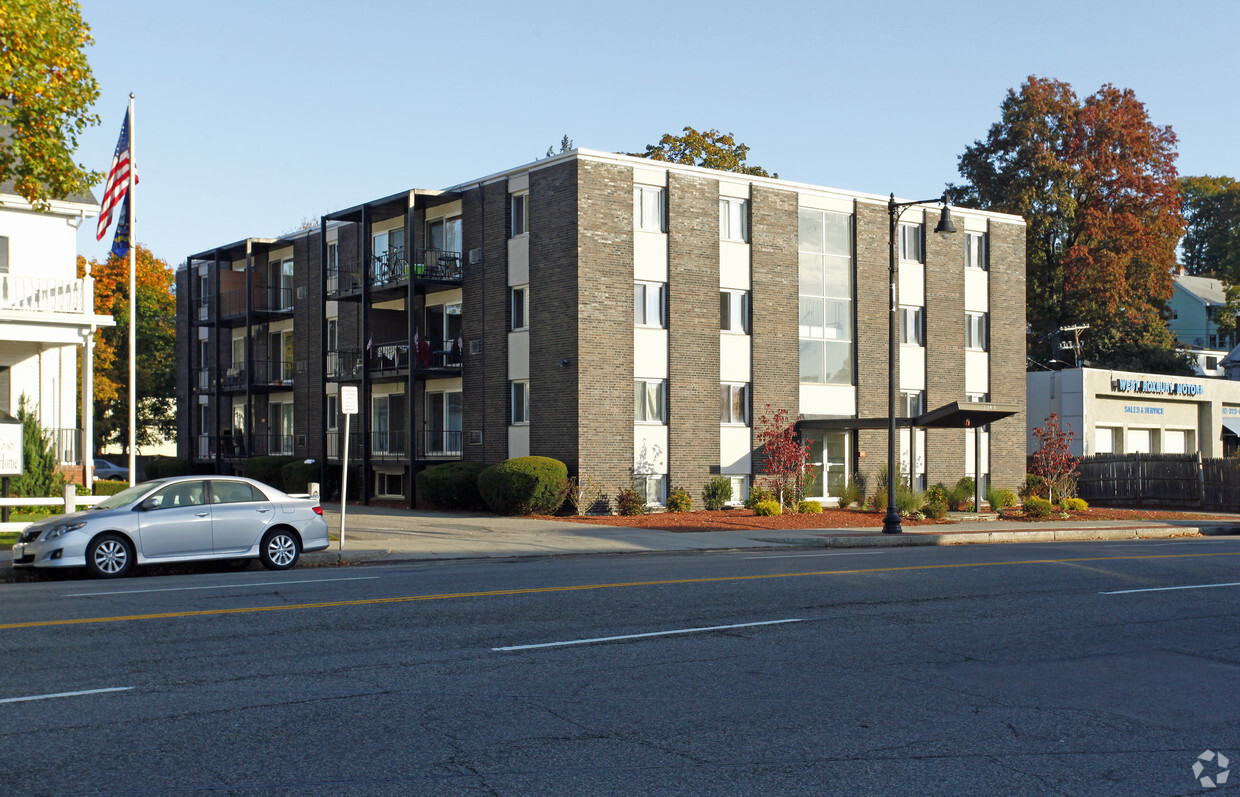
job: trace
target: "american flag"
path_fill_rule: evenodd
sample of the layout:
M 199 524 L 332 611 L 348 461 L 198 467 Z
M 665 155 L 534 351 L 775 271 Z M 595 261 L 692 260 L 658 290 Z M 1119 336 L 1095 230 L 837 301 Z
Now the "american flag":
M 114 209 L 120 206 L 128 191 L 131 159 L 130 142 L 130 117 L 127 109 L 121 132 L 104 188 L 97 228 L 97 240 L 102 240 L 111 223 Z

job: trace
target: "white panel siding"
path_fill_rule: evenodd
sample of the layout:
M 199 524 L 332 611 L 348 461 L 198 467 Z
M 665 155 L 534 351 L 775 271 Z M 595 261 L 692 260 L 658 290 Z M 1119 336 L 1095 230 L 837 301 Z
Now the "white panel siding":
M 634 329 L 634 378 L 668 379 L 668 331 L 663 329 L 638 327 Z
M 530 425 L 508 426 L 508 458 L 514 458 L 528 456 L 530 455 Z
M 529 236 L 508 239 L 508 286 L 529 284 Z
M 965 350 L 965 393 L 990 393 L 988 372 L 989 360 L 989 354 L 985 351 Z
M 832 385 L 801 383 L 799 393 L 799 403 L 800 413 L 805 416 L 819 415 L 856 416 L 856 387 L 847 385 Z M 764 408 L 756 407 L 754 412 L 760 415 Z
M 925 306 L 925 290 L 924 265 L 913 263 L 906 263 L 899 266 L 898 271 L 898 297 L 900 305 L 917 306 Z
M 752 431 L 750 427 L 728 426 L 721 426 L 720 431 L 721 448 L 720 455 L 721 474 L 746 475 L 752 472 L 751 454 L 752 450 Z
M 742 242 L 726 241 L 720 241 L 720 287 L 738 290 L 750 290 L 750 245 Z
M 900 362 L 899 377 L 899 389 L 908 391 L 925 389 L 925 347 L 911 346 L 900 346 L 899 353 Z
M 641 281 L 668 282 L 668 234 L 643 231 L 638 230 L 634 235 L 634 279 Z
M 647 425 L 634 425 L 634 474 L 658 475 L 667 473 L 668 426 L 664 425 L 651 424 Z
M 510 332 L 508 336 L 508 379 L 513 380 L 530 379 L 529 364 L 529 332 L 524 330 L 519 332 Z
M 751 336 L 731 333 L 720 333 L 720 382 L 730 382 L 747 383 L 751 382 Z
M 965 310 L 971 312 L 989 312 L 989 307 L 988 299 L 989 295 L 988 278 L 989 272 L 975 268 L 965 268 L 964 298 Z

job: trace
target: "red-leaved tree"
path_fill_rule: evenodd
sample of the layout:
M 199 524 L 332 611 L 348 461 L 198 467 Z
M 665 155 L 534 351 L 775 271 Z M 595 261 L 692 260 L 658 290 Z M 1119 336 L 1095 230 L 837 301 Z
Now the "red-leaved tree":
M 787 409 L 774 410 L 768 403 L 765 408 L 766 412 L 758 418 L 757 439 L 761 446 L 763 471 L 773 491 L 777 493 L 782 511 L 786 497 L 794 500 L 806 486 L 806 468 L 810 455 L 809 446 L 800 442 L 793 423 L 789 422 Z
M 1055 502 L 1057 493 L 1061 498 L 1072 492 L 1075 481 L 1075 471 L 1082 458 L 1071 455 L 1071 444 L 1075 437 L 1075 433 L 1061 426 L 1057 413 L 1052 413 L 1046 420 L 1044 426 L 1033 429 L 1032 434 L 1039 442 L 1039 447 L 1032 457 L 1031 472 L 1043 478 L 1048 486 L 1048 494 L 1051 504 Z

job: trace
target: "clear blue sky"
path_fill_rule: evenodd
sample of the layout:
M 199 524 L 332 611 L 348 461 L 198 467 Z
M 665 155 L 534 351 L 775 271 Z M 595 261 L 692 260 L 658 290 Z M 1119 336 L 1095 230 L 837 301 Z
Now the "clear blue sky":
M 1170 4 L 1150 2 L 811 2 L 504 2 L 365 0 L 358 2 L 82 0 L 96 42 L 87 53 L 102 92 L 96 108 L 103 121 L 79 140 L 78 160 L 100 171 L 110 162 L 130 91 L 136 93 L 136 149 L 141 179 L 137 207 L 137 239 L 174 266 L 188 255 L 243 238 L 276 236 L 326 212 L 410 188 L 439 188 L 532 161 L 567 134 L 582 148 L 633 152 L 686 125 L 729 132 L 751 147 L 749 160 L 791 180 L 910 198 L 936 195 L 955 179 L 958 155 L 996 121 L 1004 94 L 1031 74 L 1068 81 L 1082 97 L 1108 82 L 1134 91 L 1156 124 L 1171 125 L 1179 137 L 1179 173 L 1240 175 L 1236 144 L 1240 107 L 1234 100 L 1234 43 L 1240 7 L 1232 0 Z M 96 243 L 93 220 L 79 234 L 79 252 L 89 258 L 104 257 L 112 235 Z

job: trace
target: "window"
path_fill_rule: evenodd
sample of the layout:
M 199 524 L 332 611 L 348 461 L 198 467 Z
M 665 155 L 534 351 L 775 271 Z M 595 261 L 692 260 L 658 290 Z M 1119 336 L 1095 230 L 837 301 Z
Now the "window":
M 906 261 L 923 262 L 922 249 L 923 224 L 901 224 L 899 228 L 899 258 Z
M 745 291 L 720 291 L 720 331 L 742 333 L 749 333 L 749 293 Z
M 1095 426 L 1095 437 L 1094 454 L 1110 454 L 1115 453 L 1117 447 L 1116 443 L 1120 436 L 1121 429 L 1115 427 Z
M 799 212 L 799 299 L 800 382 L 852 385 L 853 380 L 853 285 L 852 216 L 845 214 L 802 208 Z
M 988 403 L 990 399 L 988 393 L 966 393 L 966 402 L 983 403 Z
M 5 274 L 9 273 L 9 236 L 0 236 L 0 274 Z
M 338 318 L 328 318 L 326 326 L 327 346 L 327 351 L 333 352 L 338 350 Z
M 966 348 L 985 351 L 988 347 L 988 314 L 982 313 L 966 313 Z
M 326 427 L 329 431 L 338 429 L 339 423 L 339 399 L 337 394 L 332 394 L 327 396 L 327 408 Z
M 379 472 L 376 475 L 376 495 L 395 496 L 403 496 L 403 477 L 401 473 Z
M 988 266 L 987 255 L 987 242 L 986 235 L 982 233 L 966 233 L 966 267 L 985 270 Z
M 639 230 L 654 232 L 665 232 L 664 205 L 664 189 L 660 187 L 644 186 L 635 186 L 634 193 L 634 207 L 635 227 Z
M 1219 358 L 1216 356 L 1207 356 L 1205 359 L 1205 369 L 1212 371 L 1218 369 L 1218 362 Z
M 1163 437 L 1162 453 L 1167 454 L 1184 454 L 1188 453 L 1188 432 L 1185 430 L 1169 430 L 1164 430 Z
M 327 290 L 328 294 L 336 294 L 339 290 L 339 266 L 338 243 L 334 241 L 327 244 L 326 257 Z
M 511 194 L 511 237 L 516 237 L 528 234 L 528 193 Z
M 515 331 L 528 329 L 528 285 L 510 288 L 511 330 Z
M 641 423 L 656 423 L 661 424 L 666 422 L 665 393 L 665 380 L 636 380 L 634 395 L 635 406 L 634 421 Z
M 899 402 L 897 408 L 898 417 L 907 418 L 916 418 L 924 413 L 925 403 L 925 395 L 924 391 L 900 391 L 899 396 Z
M 665 498 L 665 485 L 666 477 L 661 475 L 654 476 L 637 476 L 634 482 L 634 488 L 642 497 L 646 505 L 663 505 Z
M 218 504 L 223 503 L 262 502 L 269 500 L 263 494 L 251 485 L 245 482 L 222 480 L 211 480 L 212 503 Z
M 200 481 L 175 483 L 158 491 L 146 500 L 153 502 L 153 507 L 159 509 L 169 509 L 190 506 L 198 506 L 204 504 L 204 483 Z
M 293 455 L 293 402 L 269 402 L 267 422 L 268 426 L 269 446 L 269 455 Z
M 511 425 L 524 425 L 530 423 L 529 406 L 529 380 L 518 380 L 510 382 L 511 405 Z
M 902 345 L 925 346 L 923 307 L 908 307 L 899 307 L 899 340 Z
M 748 476 L 730 476 L 729 479 L 732 489 L 732 494 L 731 498 L 727 503 L 731 505 L 736 505 L 743 504 L 748 497 Z
M 445 219 L 441 218 L 429 221 L 427 225 L 427 249 L 448 253 L 459 254 L 462 248 L 462 220 L 460 216 Z
M 748 425 L 749 421 L 749 403 L 748 398 L 749 388 L 748 384 L 726 384 L 721 384 L 721 424 Z
M 728 198 L 720 198 L 720 235 L 722 240 L 748 242 L 748 202 L 742 199 Z
M 378 454 L 389 453 L 390 424 L 391 416 L 390 400 L 388 395 L 373 396 L 372 403 L 372 444 L 371 451 Z
M 643 283 L 635 283 L 634 296 L 635 325 L 651 327 L 666 328 L 666 283 Z

